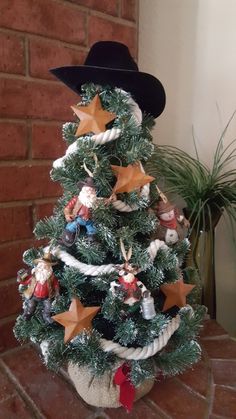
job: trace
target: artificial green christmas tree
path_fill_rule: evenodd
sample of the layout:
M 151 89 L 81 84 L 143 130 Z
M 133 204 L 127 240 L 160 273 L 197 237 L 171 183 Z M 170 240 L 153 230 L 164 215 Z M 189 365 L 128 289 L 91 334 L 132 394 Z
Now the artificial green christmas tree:
M 188 223 L 160 191 L 157 180 L 145 173 L 145 164 L 152 155 L 153 149 L 151 133 L 155 118 L 163 111 L 165 104 L 164 90 L 160 82 L 151 75 L 139 72 L 127 48 L 123 44 L 112 42 L 100 42 L 92 46 L 84 66 L 55 68 L 52 72 L 67 85 L 81 95 L 80 103 L 71 107 L 78 120 L 63 125 L 63 137 L 68 145 L 66 154 L 54 162 L 51 177 L 62 185 L 64 192 L 57 205 L 52 216 L 38 222 L 34 231 L 37 238 L 49 240 L 47 247 L 27 250 L 23 258 L 29 269 L 20 271 L 18 275 L 23 301 L 23 314 L 18 317 L 14 330 L 17 337 L 20 341 L 30 340 L 41 346 L 45 362 L 49 368 L 57 369 L 67 364 L 69 373 L 80 395 L 89 403 L 99 406 L 117 407 L 122 404 L 130 411 L 133 401 L 151 389 L 155 378 L 160 374 L 168 376 L 180 373 L 199 359 L 201 351 L 196 339 L 205 311 L 203 307 L 190 305 L 194 287 L 187 270 L 181 270 L 181 266 L 189 247 L 187 238 L 179 233 L 178 224 L 188 229 Z

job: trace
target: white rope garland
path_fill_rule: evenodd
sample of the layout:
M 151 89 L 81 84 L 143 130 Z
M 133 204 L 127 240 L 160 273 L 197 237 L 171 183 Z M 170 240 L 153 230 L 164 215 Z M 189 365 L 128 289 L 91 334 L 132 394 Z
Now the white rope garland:
M 161 249 L 167 250 L 168 248 L 168 247 L 165 242 L 158 239 L 152 241 L 147 249 L 148 254 L 149 252 L 150 258 L 153 262 L 156 256 L 158 251 Z
M 117 272 L 118 268 L 118 265 L 111 264 L 105 265 L 96 265 L 86 264 L 80 261 L 59 247 L 51 248 L 50 252 L 56 257 L 62 261 L 68 266 L 73 267 L 77 269 L 85 275 L 90 276 L 95 276 L 107 273 Z M 148 254 L 149 253 L 151 261 L 155 259 L 157 252 L 161 249 L 166 249 L 169 247 L 162 241 L 157 239 L 152 241 L 147 249 Z M 48 247 L 45 247 L 45 251 L 49 251 L 49 245 Z
M 102 145 L 116 139 L 120 136 L 121 130 L 122 129 L 117 128 L 113 128 L 109 130 L 107 130 L 98 134 L 93 135 L 91 138 L 97 146 L 98 145 Z
M 76 268 L 82 273 L 89 276 L 95 276 L 106 273 L 110 273 L 116 271 L 117 271 L 117 265 L 110 264 L 97 266 L 98 265 L 92 265 L 86 264 L 81 262 L 71 255 L 66 252 L 67 251 L 60 249 L 62 248 L 56 247 L 58 248 L 51 249 L 51 253 L 66 264 L 68 266 Z
M 130 348 L 124 347 L 119 344 L 112 341 L 111 340 L 101 339 L 100 340 L 101 345 L 104 352 L 113 352 L 120 358 L 131 360 L 142 360 L 151 357 L 164 348 L 168 342 L 170 338 L 179 327 L 180 323 L 180 316 L 178 315 L 172 319 L 168 324 L 165 330 L 150 344 L 143 347 L 134 348 Z

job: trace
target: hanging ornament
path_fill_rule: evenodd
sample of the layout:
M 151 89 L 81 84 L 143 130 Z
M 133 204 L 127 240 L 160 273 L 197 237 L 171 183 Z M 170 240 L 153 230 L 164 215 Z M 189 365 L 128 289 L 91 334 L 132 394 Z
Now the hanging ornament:
M 110 122 L 116 118 L 116 114 L 107 111 L 102 108 L 102 105 L 98 93 L 89 104 L 85 106 L 78 106 L 76 105 L 71 107 L 74 112 L 78 117 L 80 121 L 78 128 L 75 135 L 78 137 L 90 132 L 97 134 L 106 131 L 106 125 Z
M 180 308 L 185 306 L 186 304 L 186 297 L 192 290 L 195 286 L 195 285 L 190 284 L 186 284 L 184 283 L 182 278 L 176 281 L 177 282 L 162 285 L 160 288 L 166 297 L 166 298 L 162 311 L 165 311 L 174 306 L 178 306 Z
M 141 303 L 141 307 L 142 317 L 147 320 L 149 320 L 153 319 L 156 315 L 156 313 L 154 303 L 154 299 L 151 295 L 150 290 L 149 292 L 148 290 L 143 293 L 143 297 Z
M 64 341 L 65 343 L 71 340 L 85 329 L 88 331 L 92 329 L 92 323 L 91 325 L 92 320 L 100 309 L 100 307 L 84 307 L 78 298 L 74 297 L 72 300 L 69 311 L 57 314 L 52 317 L 55 321 L 59 323 L 65 327 L 65 332 Z
M 155 208 L 155 212 L 158 218 L 158 223 L 155 231 L 152 237 L 154 239 L 164 240 L 168 245 L 173 245 L 179 241 L 187 237 L 188 231 L 190 224 L 188 220 L 182 215 L 177 207 L 169 202 L 167 198 L 158 187 L 156 184 L 156 187 L 160 197 L 160 199 L 157 203 Z
M 112 294 L 114 295 L 121 290 L 124 295 L 124 303 L 132 307 L 136 302 L 141 300 L 143 294 L 146 290 L 145 285 L 134 276 L 138 273 L 138 269 L 128 262 L 132 255 L 132 247 L 126 252 L 123 241 L 124 240 L 120 239 L 120 246 L 121 252 L 124 258 L 125 262 L 121 267 L 122 268 L 119 272 L 119 276 L 118 281 L 112 281 L 110 287 Z
M 113 165 L 111 166 L 114 173 L 117 178 L 117 181 L 113 189 L 113 194 L 126 192 L 130 192 L 136 189 L 140 188 L 146 184 L 152 182 L 155 178 L 151 176 L 145 174 L 141 169 L 139 163 L 136 163 L 132 165 L 131 164 L 126 167 Z

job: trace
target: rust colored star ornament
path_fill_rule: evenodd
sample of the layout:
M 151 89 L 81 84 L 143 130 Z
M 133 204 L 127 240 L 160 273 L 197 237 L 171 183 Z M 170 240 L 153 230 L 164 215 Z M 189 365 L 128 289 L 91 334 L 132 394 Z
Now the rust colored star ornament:
M 53 319 L 65 327 L 65 331 L 64 340 L 65 343 L 71 340 L 85 329 L 87 330 L 91 330 L 92 326 L 91 322 L 92 320 L 100 309 L 100 307 L 84 307 L 78 298 L 74 297 L 72 300 L 69 311 L 65 312 L 52 316 Z
M 80 120 L 80 122 L 76 132 L 76 136 L 78 137 L 90 132 L 97 134 L 106 131 L 106 125 L 110 122 L 116 118 L 116 114 L 107 111 L 103 109 L 100 98 L 98 94 L 92 100 L 87 106 L 79 106 L 75 105 L 71 107 L 74 112 Z
M 186 284 L 183 281 L 183 279 L 178 279 L 175 283 L 165 284 L 160 287 L 161 291 L 165 294 L 166 297 L 164 305 L 162 311 L 165 311 L 174 306 L 182 307 L 186 305 L 186 297 L 196 285 Z
M 114 173 L 117 178 L 117 181 L 113 189 L 113 194 L 117 193 L 130 192 L 136 189 L 140 188 L 146 184 L 152 182 L 155 178 L 144 173 L 142 171 L 139 164 L 131 164 L 126 167 L 113 165 L 111 166 Z

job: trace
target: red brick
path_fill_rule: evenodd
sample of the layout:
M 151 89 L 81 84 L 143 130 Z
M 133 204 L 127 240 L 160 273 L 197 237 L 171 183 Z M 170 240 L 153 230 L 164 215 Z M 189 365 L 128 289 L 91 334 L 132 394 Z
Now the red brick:
M 121 0 L 121 17 L 132 21 L 136 21 L 137 17 L 136 8 L 136 0 Z
M 72 120 L 72 112 L 70 106 L 78 101 L 79 96 L 74 93 L 64 85 L 51 82 L 50 83 L 12 79 L 0 79 L 0 95 L 1 99 L 0 106 L 0 113 L 2 117 L 54 119 L 59 120 Z
M 2 418 L 14 419 L 32 419 L 32 417 L 35 417 L 29 409 L 25 403 L 18 395 L 15 395 L 5 400 L 1 403 L 0 404 L 0 413 Z
M 152 401 L 156 403 L 156 405 L 172 418 L 175 419 L 183 418 L 190 419 L 198 419 L 202 418 L 207 417 L 208 406 L 206 401 L 200 396 L 193 392 L 183 385 L 177 380 L 173 379 L 168 379 L 155 384 L 153 388 L 147 397 Z
M 118 408 L 114 409 L 105 409 L 105 413 L 108 415 L 109 419 L 126 419 L 124 418 L 131 419 L 163 419 L 163 415 L 159 416 L 156 411 L 155 411 L 150 407 L 142 400 L 138 400 L 138 401 L 134 403 L 133 408 L 131 412 L 127 413 L 123 407 Z
M 91 46 L 94 42 L 102 40 L 106 40 L 108 39 L 114 41 L 118 41 L 123 43 L 127 45 L 130 50 L 131 54 L 135 56 L 136 54 L 136 28 L 128 26 L 101 18 L 96 16 L 90 16 L 89 21 L 89 43 Z
M 184 373 L 178 376 L 179 380 L 180 380 L 191 388 L 196 392 L 197 392 L 203 396 L 206 397 L 208 392 L 210 376 L 210 367 L 203 361 L 199 361 L 193 368 L 188 370 Z
M 109 14 L 116 16 L 117 16 L 118 11 L 118 7 L 117 0 L 70 0 L 72 2 L 89 8 L 93 10 L 95 10 Z
M 0 25 L 4 27 L 37 34 L 44 35 L 48 37 L 58 39 L 69 42 L 79 44 L 84 44 L 85 40 L 85 21 L 86 15 L 82 12 L 68 3 L 64 4 L 50 0 L 1 0 L 0 5 Z
M 219 386 L 215 386 L 215 391 L 213 407 L 212 411 L 214 414 L 223 416 L 225 418 L 236 418 L 236 390 L 229 388 Z
M 18 270 L 24 266 L 22 259 L 23 252 L 29 248 L 33 246 L 33 241 L 25 241 L 22 243 L 10 243 L 10 244 L 6 246 L 6 245 L 0 247 L 0 257 L 1 265 L 0 276 L 0 280 L 15 277 Z
M 55 77 L 50 74 L 49 70 L 50 68 L 68 65 L 80 65 L 84 63 L 87 54 L 83 51 L 81 51 L 61 45 L 58 42 L 38 39 L 31 39 L 29 44 L 30 50 L 29 60 L 30 66 L 30 75 L 34 77 L 49 79 L 55 80 Z
M 226 339 L 206 340 L 202 341 L 202 345 L 205 349 L 209 357 L 213 359 L 236 359 L 236 342 L 230 339 L 224 338 Z
M 211 363 L 212 367 L 213 379 L 215 384 L 223 385 L 228 386 L 232 386 L 236 387 L 236 360 L 212 360 Z
M 28 395 L 35 403 L 45 417 L 63 419 L 68 418 L 72 419 L 87 418 L 91 415 L 92 410 L 83 403 L 71 386 L 68 386 L 62 378 L 48 371 L 41 361 L 38 354 L 30 348 L 27 347 L 17 352 L 17 355 L 9 352 L 3 355 L 3 360 L 14 374 Z
M 15 347 L 19 345 L 18 341 L 15 338 L 13 332 L 13 328 L 15 324 L 15 319 L 3 319 L 5 320 L 0 320 L 0 338 L 1 336 L 0 343 L 0 352 L 3 352 L 7 350 Z
M 55 159 L 64 155 L 66 150 L 67 146 L 65 142 L 62 138 L 62 124 L 59 125 L 33 124 L 32 129 L 32 157 L 36 159 Z
M 200 336 L 205 339 L 220 336 L 227 335 L 227 333 L 223 328 L 223 327 L 218 324 L 215 320 L 208 320 L 204 322 L 204 326 L 201 332 Z
M 48 217 L 52 215 L 53 214 L 53 210 L 55 206 L 56 202 L 55 203 L 51 203 L 37 204 L 35 208 L 36 218 L 37 221 L 44 218 L 44 217 Z
M 39 166 L 24 166 L 0 167 L 0 179 L 7 179 L 2 187 L 0 191 L 0 201 L 8 201 L 52 197 L 59 196 L 61 193 L 61 189 L 58 183 L 51 181 L 49 174 L 50 169 L 51 171 L 51 166 L 45 165 L 46 166 L 41 165 Z
M 1 306 L 0 304 L 0 319 L 20 312 L 22 307 L 22 300 L 18 291 L 18 285 L 16 281 L 12 282 L 6 281 L 1 281 L 0 284 Z
M 22 159 L 26 158 L 27 154 L 27 129 L 25 123 L 1 122 L 0 125 L 0 158 L 8 160 L 13 159 Z
M 23 42 L 22 38 L 14 35 L 10 35 L 2 33 L 0 33 L 0 71 L 2 72 L 20 74 L 25 74 L 24 50 Z
M 0 370 L 0 402 L 9 397 L 10 396 L 14 395 L 15 391 L 14 385 L 11 383 L 4 371 Z M 0 409 L 1 411 L 1 407 Z
M 0 231 L 1 233 L 0 238 L 0 242 L 10 241 L 19 239 L 30 238 L 32 235 L 33 224 L 32 223 L 32 210 L 30 206 L 26 206 L 20 207 L 14 207 L 0 208 Z

